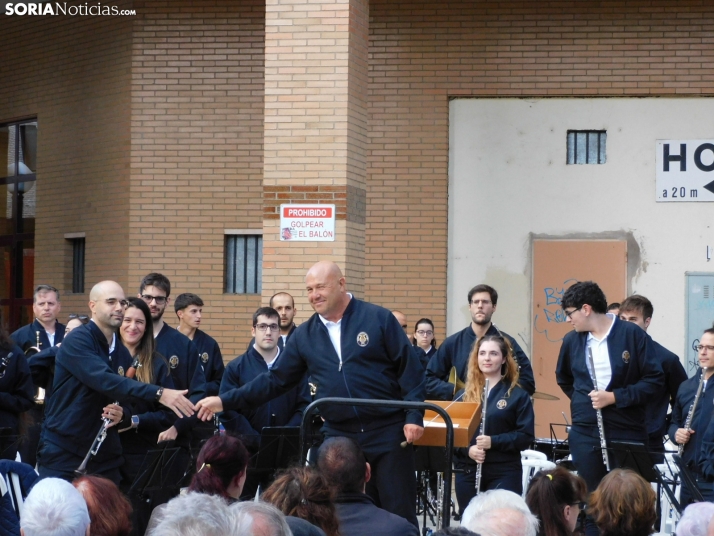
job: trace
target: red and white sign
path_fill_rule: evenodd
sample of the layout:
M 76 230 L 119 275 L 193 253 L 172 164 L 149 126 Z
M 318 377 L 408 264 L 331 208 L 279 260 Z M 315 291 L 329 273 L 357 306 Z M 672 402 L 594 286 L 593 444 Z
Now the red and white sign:
M 280 241 L 335 241 L 335 205 L 323 204 L 306 205 L 290 204 L 281 204 L 280 209 Z

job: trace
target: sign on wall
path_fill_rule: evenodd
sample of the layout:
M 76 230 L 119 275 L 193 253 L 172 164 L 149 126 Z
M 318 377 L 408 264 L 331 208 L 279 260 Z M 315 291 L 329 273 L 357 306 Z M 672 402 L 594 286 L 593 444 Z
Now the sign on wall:
M 329 204 L 300 205 L 296 204 L 281 204 L 280 209 L 280 226 L 281 230 L 280 241 L 335 241 L 335 205 Z
M 714 201 L 714 140 L 658 140 L 656 150 L 656 201 L 661 202 L 694 201 Z

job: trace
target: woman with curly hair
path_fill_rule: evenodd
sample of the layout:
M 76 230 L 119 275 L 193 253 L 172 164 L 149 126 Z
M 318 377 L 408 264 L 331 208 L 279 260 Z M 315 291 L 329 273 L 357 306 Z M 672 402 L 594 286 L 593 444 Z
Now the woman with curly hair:
M 634 471 L 626 469 L 615 469 L 605 476 L 595 491 L 591 495 L 588 505 L 588 513 L 595 522 L 602 536 L 647 536 L 653 533 L 653 525 L 656 520 L 656 495 L 650 484 Z
M 526 497 L 526 503 L 533 514 L 537 516 L 540 522 L 538 536 L 572 536 L 574 532 L 583 504 L 587 497 L 587 485 L 583 479 L 562 467 L 556 467 L 555 469 L 538 471 L 531 480 Z
M 455 454 L 455 467 L 461 470 L 456 476 L 456 494 L 461 513 L 476 494 L 475 479 L 478 464 L 483 464 L 480 490 L 501 489 L 512 491 L 520 495 L 522 491 L 522 469 L 520 452 L 528 447 L 534 439 L 534 413 L 529 394 L 518 385 L 519 373 L 510 343 L 502 336 L 486 336 L 479 339 L 469 358 L 467 378 L 463 401 L 476 403 L 481 408 L 485 382 L 489 379 L 489 389 L 484 434 L 473 436 L 469 449 L 458 449 Z
M 307 521 L 323 530 L 327 536 L 339 536 L 339 524 L 336 514 L 332 493 L 325 479 L 313 469 L 306 467 L 293 467 L 280 474 L 261 497 L 262 500 L 275 506 L 287 516 L 294 516 Z

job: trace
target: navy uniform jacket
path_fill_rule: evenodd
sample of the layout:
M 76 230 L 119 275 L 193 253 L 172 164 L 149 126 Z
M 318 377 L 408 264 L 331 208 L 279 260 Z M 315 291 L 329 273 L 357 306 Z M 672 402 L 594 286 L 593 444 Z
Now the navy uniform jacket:
M 174 328 L 165 323 L 155 339 L 156 346 L 155 351 L 164 356 L 168 363 L 175 388 L 179 390 L 189 390 L 188 397 L 194 404 L 205 397 L 205 379 L 203 368 L 198 365 L 200 361 L 198 351 L 193 342 Z M 180 418 L 173 422 L 179 433 L 188 433 L 199 421 L 195 415 L 188 418 Z
M 205 391 L 205 396 L 214 396 L 218 394 L 225 368 L 221 352 L 217 341 L 199 329 L 196 329 L 192 343 L 196 346 L 205 377 L 206 386 Z
M 34 390 L 28 364 L 20 347 L 15 344 L 10 350 L 0 349 L 0 388 L 0 428 L 11 428 L 14 434 L 18 434 L 19 426 L 19 415 L 32 407 L 34 403 Z
M 508 391 L 509 386 L 504 381 L 500 381 L 491 388 L 488 398 L 486 421 L 484 435 L 491 437 L 491 448 L 486 451 L 485 463 L 520 462 L 521 452 L 529 447 L 534 440 L 534 411 L 529 394 L 518 386 L 514 387 L 509 396 Z M 457 449 L 457 461 L 463 464 L 476 465 L 475 461 L 468 457 L 468 449 Z M 479 434 L 480 420 L 477 429 L 469 445 L 476 445 L 476 438 Z
M 419 530 L 404 518 L 377 507 L 369 496 L 364 493 L 341 493 L 336 496 L 334 503 L 339 524 L 339 532 L 341 536 L 419 536 Z
M 327 329 L 317 313 L 296 329 L 275 367 L 239 389 L 234 389 L 220 395 L 225 409 L 241 409 L 259 406 L 298 385 L 307 371 L 319 388 L 316 398 L 333 397 L 415 401 L 424 401 L 424 376 L 419 363 L 413 357 L 410 343 L 396 319 L 387 309 L 359 300 L 352 297 L 341 320 L 341 341 L 342 365 L 331 342 Z M 405 421 L 404 411 L 396 409 L 335 406 L 321 406 L 320 413 L 331 428 L 348 432 L 369 430 Z M 411 410 L 406 414 L 406 423 L 422 425 L 422 412 Z
M 710 378 L 704 387 L 691 423 L 691 428 L 696 431 L 690 438 L 689 442 L 685 444 L 682 456 L 683 460 L 688 467 L 694 471 L 699 472 L 698 465 L 703 440 L 711 417 L 714 413 L 714 378 Z M 675 437 L 677 429 L 684 428 L 688 413 L 694 400 L 703 371 L 700 367 L 698 372 L 695 376 L 684 381 L 680 386 L 672 408 L 672 417 L 668 433 L 672 442 L 676 444 Z
M 451 400 L 454 393 L 454 386 L 447 382 L 452 367 L 456 367 L 459 378 L 463 381 L 466 381 L 469 355 L 476 342 L 476 336 L 470 324 L 465 329 L 446 338 L 430 361 L 426 371 L 426 391 L 428 399 L 445 400 Z M 492 323 L 486 333 L 487 336 L 502 336 L 510 341 L 519 369 L 519 385 L 531 396 L 535 391 L 535 380 L 529 359 L 515 340 L 504 332 L 498 330 Z
M 41 442 L 47 441 L 82 458 L 86 455 L 102 423 L 101 416 L 103 406 L 115 401 L 128 402 L 135 400 L 155 400 L 157 387 L 131 380 L 115 372 L 120 366 L 126 372 L 128 351 L 117 341 L 115 355 L 110 362 L 108 345 L 104 335 L 93 321 L 72 331 L 64 341 L 56 357 L 54 392 L 46 407 L 45 419 L 42 430 Z M 121 450 L 116 426 L 109 428 L 104 444 L 94 459 L 98 462 L 114 459 Z
M 40 350 L 44 350 L 51 347 L 49 339 L 46 330 L 36 318 L 31 324 L 22 327 L 15 331 L 11 336 L 12 340 L 24 351 L 31 347 L 37 346 L 37 337 L 36 332 L 40 331 Z M 65 332 L 66 326 L 55 320 L 55 336 L 54 341 L 55 345 L 63 340 Z
M 430 347 L 428 352 L 424 352 L 422 348 L 416 345 L 413 345 L 413 352 L 418 358 L 424 370 L 426 369 L 430 360 L 433 355 L 435 355 L 437 351 L 435 347 L 433 346 Z
M 679 387 L 687 378 L 686 372 L 677 355 L 668 350 L 660 344 L 650 338 L 647 345 L 652 345 L 657 360 L 663 369 L 664 377 L 664 391 L 660 392 L 652 402 L 646 405 L 647 432 L 651 443 L 662 444 L 664 436 L 667 430 L 667 414 L 670 403 L 674 404 Z M 674 436 L 671 437 L 674 443 Z
M 608 439 L 646 440 L 645 417 L 645 405 L 650 403 L 664 390 L 664 376 L 646 332 L 635 324 L 615 318 L 607 343 L 612 374 L 610 383 L 606 390 L 615 393 L 616 403 L 601 409 Z M 597 428 L 596 412 L 588 395 L 594 388 L 586 363 L 586 343 L 588 332 L 570 331 L 563 340 L 556 368 L 557 381 L 563 391 L 571 400 L 571 416 L 574 427 Z
M 222 419 L 228 430 L 244 435 L 259 435 L 263 427 L 276 426 L 300 426 L 303 411 L 311 401 L 306 375 L 302 379 L 299 384 L 283 394 L 261 406 L 250 410 L 224 412 Z M 252 347 L 249 351 L 230 362 L 226 368 L 220 388 L 220 394 L 243 386 L 269 370 L 264 358 Z M 283 358 L 282 351 L 277 359 L 276 364 Z

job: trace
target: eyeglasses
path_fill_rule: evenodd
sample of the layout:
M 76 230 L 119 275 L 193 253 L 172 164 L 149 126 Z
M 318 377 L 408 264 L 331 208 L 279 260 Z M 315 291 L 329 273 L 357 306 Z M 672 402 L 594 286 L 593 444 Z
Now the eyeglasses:
M 279 325 L 277 324 L 267 324 L 261 323 L 253 326 L 260 332 L 265 332 L 269 330 L 272 331 L 278 331 L 279 329 Z
M 477 306 L 481 304 L 485 305 L 489 305 L 493 303 L 492 302 L 491 300 L 477 300 L 479 299 L 471 301 L 472 306 L 473 305 L 477 305 Z
M 697 352 L 702 352 L 705 348 L 707 351 L 708 352 L 714 352 L 714 346 L 708 345 L 698 345 L 694 347 Z
M 416 333 L 421 336 L 423 337 L 426 336 L 433 336 L 433 331 L 417 330 Z
M 146 294 L 140 296 L 147 304 L 151 304 L 152 300 L 156 302 L 157 305 L 161 305 L 165 304 L 167 300 L 167 296 L 154 296 Z
M 571 317 L 573 314 L 583 308 L 582 307 L 582 306 L 569 312 L 565 312 L 565 315 L 567 319 L 571 319 Z
M 77 320 L 84 321 L 88 319 L 88 315 L 71 313 L 73 314 L 68 314 L 68 320 L 79 319 Z

